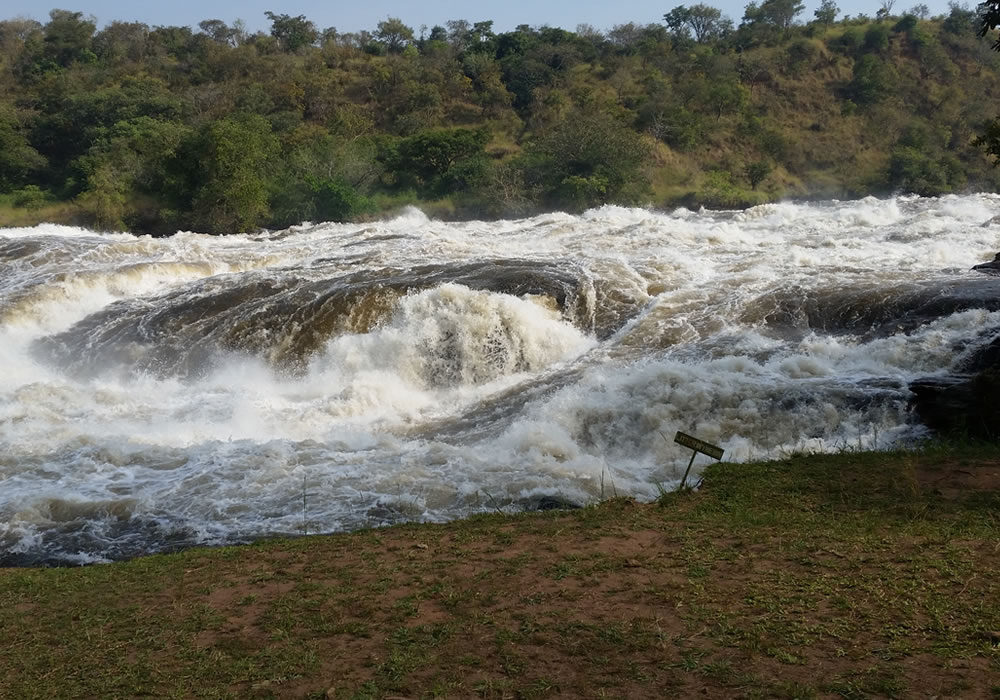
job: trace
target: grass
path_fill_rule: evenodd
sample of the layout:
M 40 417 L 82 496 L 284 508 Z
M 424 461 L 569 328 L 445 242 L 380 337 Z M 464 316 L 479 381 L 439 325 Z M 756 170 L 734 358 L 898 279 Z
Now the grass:
M 992 447 L 961 447 L 913 453 L 848 453 L 830 456 L 795 456 L 781 462 L 711 466 L 700 492 L 665 493 L 652 505 L 617 498 L 579 511 L 479 516 L 442 525 L 411 525 L 349 534 L 270 541 L 239 548 L 204 549 L 80 569 L 0 569 L 0 696 L 16 698 L 110 697 L 290 697 L 325 698 L 448 697 L 518 698 L 683 697 L 1000 697 L 1000 495 L 1000 457 Z
M 35 208 L 16 207 L 13 203 L 13 195 L 0 195 L 0 228 L 13 227 L 30 227 L 45 223 L 54 223 L 68 225 L 79 225 L 86 218 L 79 206 L 72 202 L 46 202 Z

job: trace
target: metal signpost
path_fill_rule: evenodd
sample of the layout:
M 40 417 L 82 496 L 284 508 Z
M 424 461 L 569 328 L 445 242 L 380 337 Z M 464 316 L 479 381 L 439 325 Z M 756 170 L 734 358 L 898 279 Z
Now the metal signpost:
M 685 472 L 678 490 L 683 490 L 684 487 L 695 458 L 699 452 L 720 461 L 724 453 L 724 449 L 694 437 L 678 431 L 675 436 L 674 441 L 693 450 L 692 456 Z

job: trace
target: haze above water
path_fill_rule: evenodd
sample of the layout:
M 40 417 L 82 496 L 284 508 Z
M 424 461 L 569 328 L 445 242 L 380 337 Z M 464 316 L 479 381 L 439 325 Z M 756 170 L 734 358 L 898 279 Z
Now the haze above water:
M 585 504 L 614 494 L 649 499 L 677 483 L 690 453 L 671 440 L 678 429 L 723 446 L 730 461 L 775 457 L 796 450 L 827 451 L 906 444 L 924 433 L 907 409 L 909 381 L 947 372 L 1000 331 L 1000 280 L 968 271 L 1000 249 L 1000 196 L 967 196 L 759 206 L 743 212 L 659 212 L 607 207 L 577 216 L 554 214 L 516 221 L 446 223 L 429 220 L 416 211 L 376 224 L 323 224 L 258 235 L 214 237 L 185 232 L 165 240 L 52 226 L 0 232 L 0 564 L 92 563 L 187 545 L 245 541 L 267 535 L 327 532 L 408 520 L 444 520 L 486 510 L 529 507 L 545 495 Z

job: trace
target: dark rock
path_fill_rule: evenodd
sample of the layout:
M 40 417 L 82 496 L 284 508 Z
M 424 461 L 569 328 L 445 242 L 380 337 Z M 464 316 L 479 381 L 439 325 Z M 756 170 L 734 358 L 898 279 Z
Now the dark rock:
M 1000 441 L 1000 367 L 992 367 L 977 374 L 927 378 L 914 381 L 909 385 L 913 396 L 911 406 L 925 425 L 936 433 L 946 436 L 992 441 Z
M 958 372 L 962 374 L 977 374 L 991 368 L 1000 368 L 1000 334 L 990 342 L 977 349 L 967 358 L 962 362 L 958 368 Z
M 973 266 L 972 270 L 987 274 L 996 275 L 1000 275 L 1000 253 L 997 253 L 993 261 Z
M 565 510 L 580 509 L 580 505 L 556 496 L 543 496 L 535 500 L 533 500 L 526 505 L 528 510 L 540 511 L 557 510 Z

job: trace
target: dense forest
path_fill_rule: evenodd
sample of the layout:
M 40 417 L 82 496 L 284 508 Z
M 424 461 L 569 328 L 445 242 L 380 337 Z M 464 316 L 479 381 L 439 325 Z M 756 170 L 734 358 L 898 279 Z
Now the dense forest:
M 16 18 L 0 22 L 0 226 L 50 220 L 157 234 L 186 229 L 220 233 L 286 226 L 304 221 L 365 219 L 411 204 L 444 218 L 515 216 L 553 209 L 576 211 L 606 203 L 634 205 L 736 207 L 784 198 L 841 198 L 902 191 L 930 195 L 973 189 L 997 190 L 1000 174 L 980 144 L 999 108 L 1000 57 L 979 34 L 980 19 L 968 6 L 952 4 L 947 15 L 931 17 L 923 4 L 896 15 L 893 0 L 884 0 L 875 16 L 841 17 L 833 0 L 825 0 L 809 19 L 797 0 L 751 2 L 737 23 L 709 5 L 677 6 L 656 25 L 621 24 L 607 31 L 526 26 L 498 34 L 490 21 L 457 21 L 417 30 L 391 17 L 369 31 L 350 33 L 318 28 L 306 17 L 266 12 L 271 31 L 249 33 L 241 21 L 204 20 L 194 28 L 112 21 L 98 31 L 97 19 L 72 11 L 52 9 L 48 23 Z

